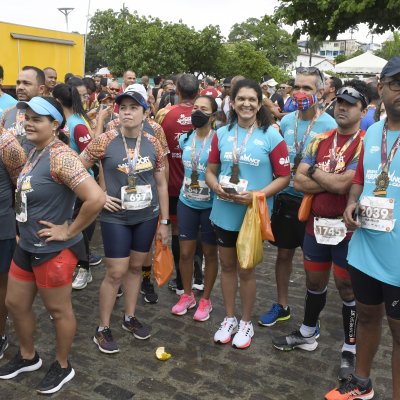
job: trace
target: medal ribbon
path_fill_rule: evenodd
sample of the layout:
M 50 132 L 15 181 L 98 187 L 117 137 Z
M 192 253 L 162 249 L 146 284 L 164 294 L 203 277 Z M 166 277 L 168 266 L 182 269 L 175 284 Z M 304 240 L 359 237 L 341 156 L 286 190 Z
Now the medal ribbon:
M 299 144 L 298 139 L 298 129 L 299 111 L 296 112 L 295 122 L 294 129 L 294 138 L 296 153 L 296 155 L 300 154 L 301 155 L 303 151 L 305 142 L 310 134 L 313 127 L 316 121 L 321 114 L 321 111 L 317 108 L 316 114 L 314 116 L 307 128 L 305 133 L 304 133 L 302 141 Z
M 388 173 L 391 163 L 400 145 L 400 134 L 393 145 L 388 158 L 387 153 L 387 120 L 384 125 L 382 136 L 381 149 L 381 163 L 382 171 Z
M 32 149 L 28 157 L 28 159 L 21 172 L 17 180 L 17 184 L 16 188 L 18 192 L 21 190 L 23 180 L 25 179 L 28 174 L 32 172 L 32 171 L 36 166 L 44 154 L 47 149 L 51 147 L 56 143 L 56 139 L 55 139 L 49 143 L 46 147 L 42 149 L 38 156 L 32 164 L 31 165 L 31 161 L 37 149 Z
M 197 133 L 195 133 L 192 140 L 191 159 L 191 165 L 192 171 L 197 171 L 198 162 L 199 162 L 202 153 L 204 149 L 206 144 L 210 138 L 212 138 L 214 131 L 211 129 L 207 135 L 202 142 L 201 148 L 200 149 L 197 155 L 195 154 L 196 142 Z
M 356 133 L 351 136 L 341 148 L 339 152 L 340 153 L 336 153 L 337 147 L 337 140 L 338 134 L 337 129 L 334 136 L 334 137 L 330 154 L 330 172 L 336 172 L 336 169 L 339 158 L 342 156 L 356 138 L 358 137 L 361 130 L 359 129 Z
M 243 151 L 246 145 L 256 126 L 256 125 L 255 121 L 252 126 L 248 129 L 245 137 L 241 144 L 239 151 L 237 151 L 238 137 L 238 124 L 236 124 L 235 134 L 233 144 L 232 152 L 233 164 L 239 164 L 239 161 Z
M 128 161 L 128 175 L 134 175 L 136 172 L 136 166 L 138 158 L 143 130 L 143 126 L 137 138 L 134 154 L 133 158 L 130 157 L 129 150 L 124 134 L 123 134 L 120 129 L 119 131 L 121 134 L 125 149 Z

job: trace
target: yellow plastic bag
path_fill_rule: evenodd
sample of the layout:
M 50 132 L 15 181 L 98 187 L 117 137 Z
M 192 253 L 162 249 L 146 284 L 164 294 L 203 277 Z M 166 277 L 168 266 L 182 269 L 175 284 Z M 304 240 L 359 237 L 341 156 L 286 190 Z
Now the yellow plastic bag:
M 258 264 L 262 262 L 263 258 L 263 246 L 261 230 L 261 224 L 257 196 L 254 192 L 252 204 L 248 206 L 237 240 L 236 247 L 238 260 L 241 268 L 246 269 L 254 268 Z

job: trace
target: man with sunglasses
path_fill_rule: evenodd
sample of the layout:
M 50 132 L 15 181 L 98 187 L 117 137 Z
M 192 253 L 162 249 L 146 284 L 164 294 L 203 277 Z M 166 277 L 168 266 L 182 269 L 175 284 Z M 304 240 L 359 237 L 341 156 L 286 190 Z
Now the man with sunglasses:
M 385 311 L 393 340 L 392 363 L 393 396 L 387 393 L 388 398 L 400 400 L 400 270 L 399 266 L 400 252 L 400 230 L 399 226 L 400 212 L 399 204 L 400 198 L 400 155 L 397 151 L 400 141 L 400 57 L 393 57 L 382 69 L 378 90 L 386 109 L 387 118 L 377 122 L 370 127 L 365 136 L 362 151 L 344 215 L 345 224 L 349 230 L 355 230 L 349 246 L 348 261 L 351 266 L 350 270 L 359 318 L 357 330 L 358 340 L 355 373 L 339 388 L 333 390 L 324 396 L 328 400 L 372 399 L 374 395 L 370 374 L 373 360 L 379 345 L 382 328 L 382 321 Z
M 354 370 L 356 347 L 356 330 L 357 316 L 354 295 L 348 270 L 347 257 L 348 246 L 352 233 L 347 231 L 342 216 L 346 206 L 348 195 L 354 176 L 362 146 L 362 139 L 365 133 L 360 128 L 361 119 L 365 116 L 368 104 L 367 85 L 359 80 L 351 80 L 336 93 L 335 117 L 338 127 L 315 137 L 308 146 L 304 157 L 297 170 L 294 184 L 296 190 L 313 195 L 311 212 L 307 222 L 303 246 L 307 291 L 305 301 L 304 319 L 300 329 L 286 336 L 273 339 L 273 345 L 280 350 L 292 350 L 297 348 L 309 351 L 315 350 L 318 345 L 316 332 L 319 316 L 325 305 L 327 296 L 327 290 L 332 264 L 336 286 L 343 303 L 342 308 L 344 335 L 345 340 L 342 348 L 341 363 L 338 376 L 339 380 L 345 380 Z
M 297 191 L 293 186 L 293 179 L 304 152 L 313 137 L 320 133 L 336 128 L 336 121 L 327 114 L 321 114 L 318 105 L 318 98 L 322 96 L 323 88 L 323 75 L 316 67 L 301 67 L 296 70 L 297 73 L 292 94 L 299 110 L 288 114 L 282 119 L 280 127 L 285 141 L 288 147 L 292 171 L 292 176 L 290 185 L 276 196 L 271 221 L 275 240 L 274 245 L 278 246 L 278 252 L 275 267 L 278 301 L 272 305 L 271 309 L 259 318 L 259 325 L 264 326 L 271 326 L 280 321 L 284 321 L 290 319 L 290 308 L 288 304 L 288 297 L 289 281 L 292 268 L 292 262 L 296 248 L 303 245 L 305 229 L 305 223 L 298 220 L 298 211 L 304 194 Z

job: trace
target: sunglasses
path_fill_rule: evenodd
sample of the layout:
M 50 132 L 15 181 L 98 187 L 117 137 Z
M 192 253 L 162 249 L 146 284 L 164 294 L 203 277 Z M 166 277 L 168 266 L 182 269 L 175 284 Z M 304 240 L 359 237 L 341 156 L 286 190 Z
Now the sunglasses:
M 343 87 L 337 91 L 336 95 L 348 95 L 356 99 L 361 101 L 366 108 L 368 106 L 368 102 L 366 97 L 364 95 L 354 88 L 350 87 Z
M 296 74 L 313 75 L 317 75 L 322 79 L 320 80 L 324 81 L 324 77 L 321 71 L 316 67 L 297 67 L 296 70 Z

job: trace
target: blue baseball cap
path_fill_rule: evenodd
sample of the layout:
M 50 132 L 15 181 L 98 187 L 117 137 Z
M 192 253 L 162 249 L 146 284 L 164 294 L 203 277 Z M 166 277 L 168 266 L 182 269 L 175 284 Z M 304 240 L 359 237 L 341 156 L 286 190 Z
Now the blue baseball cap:
M 115 100 L 116 104 L 120 105 L 123 99 L 126 98 L 130 98 L 141 106 L 146 110 L 148 109 L 148 105 L 146 101 L 142 95 L 136 91 L 130 90 L 126 90 L 126 91 L 118 96 L 117 96 Z
M 22 109 L 26 110 L 29 106 L 36 114 L 40 115 L 51 116 L 61 124 L 64 122 L 64 118 L 60 112 L 49 102 L 41 97 L 34 97 L 29 101 L 22 101 L 18 102 L 16 106 L 18 109 Z

